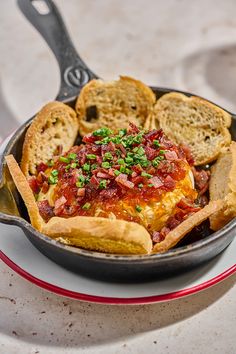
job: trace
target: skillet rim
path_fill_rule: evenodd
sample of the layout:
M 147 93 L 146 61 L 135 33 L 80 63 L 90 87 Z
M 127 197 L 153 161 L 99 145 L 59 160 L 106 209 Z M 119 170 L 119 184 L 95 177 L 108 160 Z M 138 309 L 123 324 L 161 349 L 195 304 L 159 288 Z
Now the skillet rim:
M 236 230 L 236 217 L 228 223 L 221 229 L 207 236 L 203 239 L 192 243 L 188 245 L 173 249 L 171 249 L 164 253 L 140 255 L 124 255 L 104 253 L 82 249 L 78 247 L 66 245 L 41 233 L 32 227 L 30 223 L 22 217 L 6 214 L 0 212 L 0 222 L 5 221 L 3 222 L 11 225 L 15 225 L 21 228 L 23 232 L 26 230 L 35 236 L 40 238 L 43 242 L 48 243 L 55 247 L 61 248 L 65 251 L 75 253 L 81 256 L 89 258 L 106 259 L 106 261 L 110 260 L 123 261 L 128 261 L 135 263 L 138 261 L 146 262 L 161 259 L 173 259 L 177 257 L 186 255 L 199 249 L 207 246 L 230 232 L 235 228 Z M 3 185 L 3 172 L 5 164 L 4 159 L 6 155 L 10 154 L 15 142 L 28 127 L 34 118 L 34 115 L 25 122 L 14 132 L 3 151 L 0 160 L 0 185 Z M 188 96 L 196 96 L 202 98 L 201 96 L 195 95 L 189 92 L 162 87 L 149 86 L 157 96 L 160 95 L 160 98 L 164 94 L 171 92 L 176 92 L 184 94 Z M 220 106 L 204 98 L 203 99 L 223 109 L 231 115 L 232 119 L 236 121 L 236 115 L 226 110 Z M 66 104 L 73 103 L 77 96 L 74 96 L 61 101 Z

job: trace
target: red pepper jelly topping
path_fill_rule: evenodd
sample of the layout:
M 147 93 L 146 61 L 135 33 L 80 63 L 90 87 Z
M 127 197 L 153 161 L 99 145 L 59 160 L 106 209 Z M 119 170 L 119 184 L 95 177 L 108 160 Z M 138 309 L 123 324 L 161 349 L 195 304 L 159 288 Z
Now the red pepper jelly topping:
M 175 190 L 177 182 L 184 179 L 194 161 L 187 147 L 176 146 L 165 135 L 162 130 L 154 130 L 147 132 L 130 123 L 129 129 L 120 129 L 116 135 L 109 129 L 105 127 L 97 130 L 83 138 L 83 143 L 79 146 L 74 146 L 64 155 L 55 157 L 47 163 L 47 170 L 43 164 L 39 165 L 37 176 L 31 178 L 30 185 L 35 194 L 43 194 L 47 193 L 51 185 L 55 186 L 53 194 L 53 201 L 49 208 L 49 203 L 43 200 L 37 202 L 42 216 L 46 221 L 53 215 L 64 217 L 69 217 L 77 215 L 110 217 L 112 215 L 120 219 L 140 222 L 139 214 L 145 204 L 151 201 L 160 201 L 164 193 Z M 126 201 L 135 212 L 130 214 L 121 205 L 120 201 Z

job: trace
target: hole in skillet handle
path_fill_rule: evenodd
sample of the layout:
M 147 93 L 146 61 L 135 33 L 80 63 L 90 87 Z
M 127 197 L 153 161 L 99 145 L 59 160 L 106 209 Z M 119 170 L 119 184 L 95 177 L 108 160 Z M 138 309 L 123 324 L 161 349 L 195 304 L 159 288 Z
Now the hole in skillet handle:
M 32 4 L 37 11 L 40 15 L 46 15 L 50 13 L 50 9 L 47 3 L 43 0 L 32 0 Z

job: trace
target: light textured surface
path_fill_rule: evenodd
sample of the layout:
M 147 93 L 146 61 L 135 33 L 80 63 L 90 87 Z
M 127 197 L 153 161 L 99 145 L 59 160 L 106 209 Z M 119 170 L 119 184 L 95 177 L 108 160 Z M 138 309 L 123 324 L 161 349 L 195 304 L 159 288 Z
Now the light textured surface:
M 142 80 L 148 84 L 173 87 L 194 92 L 214 101 L 226 108 L 236 112 L 236 49 L 235 40 L 236 36 L 235 1 L 203 0 L 192 2 L 186 0 L 176 1 L 113 0 L 107 1 L 75 0 L 65 1 L 55 1 L 62 12 L 76 47 L 84 59 L 93 70 L 105 79 L 113 79 L 119 74 L 128 74 Z M 61 298 L 38 288 L 14 274 L 1 261 L 0 269 L 0 353 L 44 353 L 133 353 L 207 353 L 234 354 L 236 350 L 235 328 L 236 322 L 236 275 L 201 293 L 168 303 L 145 306 L 124 307 L 87 304 Z M 1 125 L 0 134 L 2 138 L 33 114 L 45 103 L 55 97 L 59 83 L 59 72 L 54 58 L 47 46 L 37 33 L 19 12 L 14 0 L 1 1 L 0 62 L 1 83 L 0 93 Z

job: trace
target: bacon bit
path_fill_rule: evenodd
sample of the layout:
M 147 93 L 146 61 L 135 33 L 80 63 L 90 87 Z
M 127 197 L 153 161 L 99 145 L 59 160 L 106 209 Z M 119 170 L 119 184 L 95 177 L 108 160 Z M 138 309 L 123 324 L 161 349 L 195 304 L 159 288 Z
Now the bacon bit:
M 57 156 L 62 155 L 63 150 L 63 146 L 61 144 L 57 146 L 54 152 L 54 156 Z
M 181 209 L 186 210 L 189 212 L 195 212 L 200 210 L 202 208 L 200 207 L 195 206 L 191 200 L 187 198 L 183 198 L 178 202 L 177 207 Z
M 110 189 L 105 189 L 100 192 L 99 196 L 100 198 L 109 199 L 115 197 L 116 197 L 117 193 L 117 188 L 108 188 Z
M 111 179 L 114 177 L 112 176 L 108 173 L 98 172 L 97 175 L 98 178 Z
M 48 178 L 46 174 L 44 172 L 40 171 L 37 177 L 37 180 L 39 184 L 42 184 L 43 182 L 48 180 Z
M 48 168 L 48 167 L 45 163 L 41 162 L 41 164 L 40 162 L 36 169 L 38 173 L 46 171 Z
M 49 221 L 50 218 L 54 216 L 53 207 L 50 206 L 48 200 L 42 200 L 44 201 L 40 201 L 37 203 L 39 210 L 39 212 L 42 217 L 46 222 Z
M 28 181 L 29 185 L 32 190 L 34 194 L 38 194 L 40 190 L 40 188 L 37 180 L 35 176 L 31 176 L 33 177 L 30 177 Z
M 152 238 L 153 242 L 158 243 L 164 240 L 164 236 L 160 233 L 162 232 L 154 231 L 152 235 Z
M 88 143 L 94 143 L 97 139 L 98 141 L 98 137 L 96 136 L 91 135 L 93 134 L 89 134 L 85 136 L 84 136 L 82 140 L 83 142 Z
M 60 197 L 60 198 L 55 201 L 55 209 L 58 209 L 67 202 L 67 199 L 63 196 Z
M 134 170 L 131 175 L 132 178 L 139 176 L 138 175 Z
M 122 144 L 117 144 L 117 147 L 121 150 L 122 154 L 121 153 L 122 157 L 125 157 L 127 153 L 126 149 L 125 148 Z
M 91 185 L 93 185 L 96 189 L 99 185 L 99 179 L 94 175 L 93 175 L 90 180 Z
M 41 189 L 42 193 L 46 194 L 47 193 L 49 189 L 49 185 L 47 181 L 44 181 Z
M 140 130 L 134 123 L 130 122 L 129 125 L 128 133 L 135 133 L 135 134 L 140 132 Z
M 179 147 L 179 152 L 180 158 L 181 158 L 185 157 L 190 166 L 193 166 L 194 162 L 194 158 L 188 145 L 182 144 Z
M 115 177 L 114 171 L 111 167 L 108 171 L 108 174 L 113 177 Z
M 149 180 L 152 185 L 153 183 L 153 187 L 155 188 L 159 188 L 163 186 L 163 183 L 159 177 L 155 176 L 156 177 L 153 177 Z
M 145 148 L 145 152 L 148 160 L 153 160 L 157 155 L 157 150 L 154 149 L 148 146 Z
M 196 188 L 198 190 L 200 195 L 204 194 L 207 190 L 209 185 L 210 173 L 210 171 L 200 170 L 198 170 L 194 167 L 192 167 L 192 170 L 195 182 Z
M 120 175 L 116 177 L 115 181 L 123 186 L 124 186 L 130 189 L 134 188 L 134 183 L 127 180 L 127 176 L 128 175 L 124 174 L 121 173 Z
M 175 188 L 176 184 L 175 180 L 170 176 L 168 175 L 164 180 L 164 186 L 169 190 L 173 190 Z
M 163 136 L 164 133 L 163 130 L 153 130 L 151 131 L 146 134 L 145 134 L 144 138 L 147 140 L 148 140 L 152 141 L 156 139 L 156 140 L 160 140 Z
M 77 191 L 77 196 L 80 197 L 84 197 L 85 195 L 85 188 L 79 188 Z
M 178 156 L 176 152 L 174 151 L 166 151 L 164 155 L 166 159 L 170 161 L 174 161 L 178 159 Z
M 136 185 L 140 183 L 143 183 L 144 179 L 143 177 L 139 175 L 140 176 L 134 177 L 132 178 L 132 182 Z

